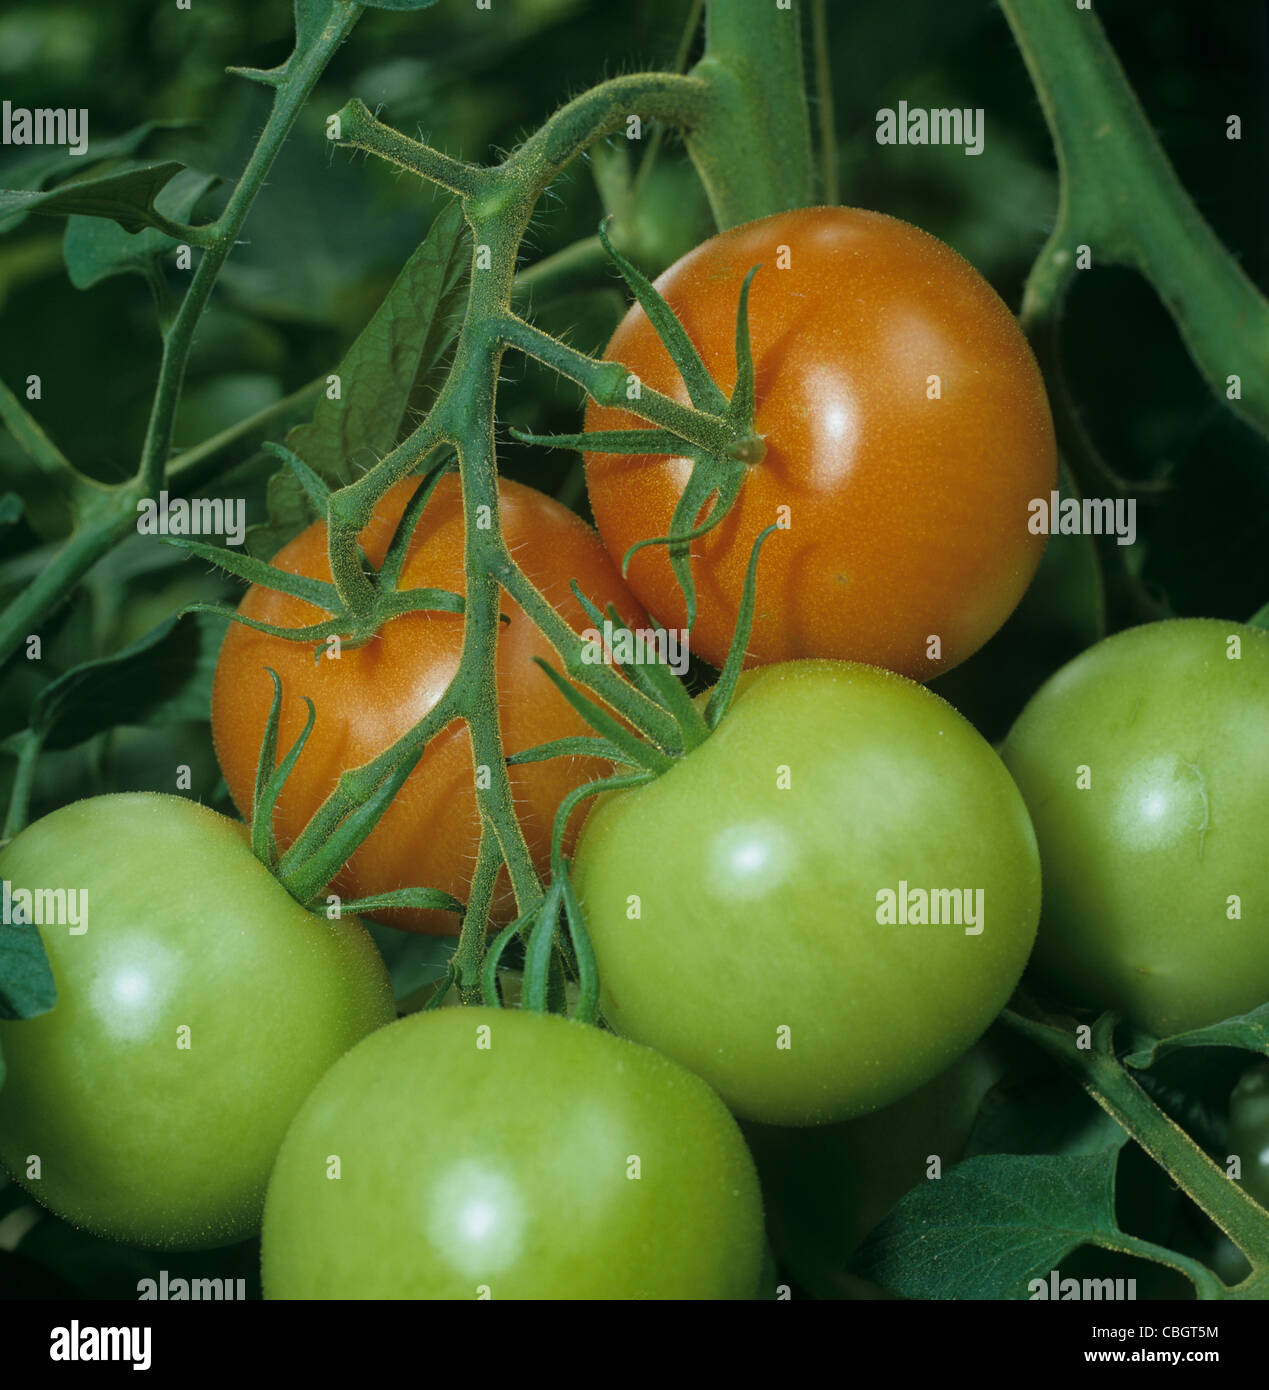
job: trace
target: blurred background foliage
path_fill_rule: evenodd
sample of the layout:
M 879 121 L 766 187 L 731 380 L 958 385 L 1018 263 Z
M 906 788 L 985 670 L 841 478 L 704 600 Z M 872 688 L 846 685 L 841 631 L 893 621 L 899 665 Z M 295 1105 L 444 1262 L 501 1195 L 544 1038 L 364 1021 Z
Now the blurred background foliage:
M 423 13 L 368 12 L 323 77 L 259 198 L 200 327 L 176 430 L 177 449 L 193 445 L 334 369 L 442 205 L 430 186 L 326 143 L 324 117 L 357 95 L 396 127 L 471 160 L 490 161 L 533 129 L 563 100 L 608 75 L 672 62 L 688 7 L 684 0 L 500 0 L 487 12 L 464 0 L 443 0 Z M 841 200 L 904 217 L 941 237 L 971 260 L 1016 311 L 1026 273 L 1053 219 L 1058 186 L 1049 136 L 1006 23 L 990 0 L 831 0 L 828 19 Z M 1269 600 L 1269 446 L 1206 391 L 1154 291 L 1132 274 L 1097 267 L 1080 275 L 1064 324 L 1064 361 L 1083 420 L 1114 470 L 1131 481 L 1167 480 L 1159 500 L 1140 503 L 1133 565 L 1176 612 L 1244 619 Z M 199 218 L 215 216 L 262 129 L 269 93 L 223 71 L 228 65 L 275 66 L 291 49 L 291 6 L 283 0 L 197 0 L 189 11 L 147 0 L 9 0 L 0 16 L 0 93 L 17 106 L 88 107 L 93 145 L 155 121 L 138 154 L 178 160 L 220 180 L 199 202 Z M 1220 5 L 1099 0 L 1097 10 L 1146 111 L 1198 207 L 1261 288 L 1269 288 L 1269 30 L 1261 0 L 1224 0 Z M 161 348 L 151 285 L 133 274 L 74 289 L 63 262 L 64 221 L 32 215 L 0 236 L 0 377 L 22 397 L 28 375 L 41 376 L 44 396 L 27 407 L 77 466 L 106 481 L 130 475 L 140 448 Z M 16 657 L 0 679 L 0 748 L 25 726 L 33 698 L 62 671 L 125 646 L 193 599 L 234 598 L 236 586 L 174 550 L 133 537 L 95 568 L 73 601 L 45 620 L 41 662 Z M 1023 607 L 983 652 L 936 685 L 996 740 L 1037 684 L 1101 631 L 1096 566 L 1086 538 L 1057 538 Z M 119 727 L 41 757 L 29 818 L 78 796 L 113 790 L 172 790 L 176 765 L 191 767 L 191 796 L 230 811 L 204 719 L 188 719 L 188 689 L 172 717 Z M 537 367 L 509 358 L 500 400 L 502 470 L 587 509 L 577 456 L 514 445 L 505 428 L 567 433 L 579 427 L 579 394 Z M 711 231 L 708 210 L 679 140 L 668 138 L 638 203 L 634 257 L 654 275 Z M 44 1220 L 45 1236 L 23 1240 L 24 1265 L 2 1264 L 7 1282 L 130 1297 L 141 1272 L 181 1266 L 172 1256 L 107 1257 L 84 1237 L 69 1260 L 60 1223 Z M 22 518 L 0 521 L 0 601 L 46 564 L 62 524 L 45 480 L 0 431 L 0 492 L 22 497 Z M 974 159 L 955 147 L 877 146 L 876 112 L 898 104 L 984 108 L 986 151 Z M 590 273 L 532 307 L 540 322 L 588 351 L 601 349 L 624 306 L 615 275 Z M 526 249 L 526 263 L 592 235 L 604 209 L 584 160 L 544 200 Z M 254 453 L 214 485 L 216 495 L 247 498 L 249 522 L 263 521 L 272 459 Z M 0 146 L 0 187 L 39 187 L 38 151 Z M 200 1275 L 250 1273 L 242 1249 L 198 1260 Z M 6 1221 L 26 1218 L 11 1187 L 0 1192 L 0 1248 L 13 1248 Z M 0 758 L 0 805 L 7 801 L 14 759 Z M 1225 138 L 1228 115 L 1242 117 L 1242 140 Z M 49 183 L 79 171 L 80 161 L 64 161 Z M 167 293 L 179 294 L 184 278 L 169 268 Z M 208 664 L 191 660 L 191 680 L 206 680 Z

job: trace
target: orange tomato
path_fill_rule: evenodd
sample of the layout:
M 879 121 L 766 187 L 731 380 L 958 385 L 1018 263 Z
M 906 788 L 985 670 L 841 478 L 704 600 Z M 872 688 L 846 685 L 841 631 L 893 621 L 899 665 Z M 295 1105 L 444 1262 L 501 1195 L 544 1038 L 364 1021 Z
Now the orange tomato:
M 464 620 L 458 613 L 409 613 L 387 622 L 371 643 L 314 661 L 314 647 L 232 624 L 218 658 L 212 698 L 212 729 L 220 764 L 237 808 L 249 818 L 259 750 L 274 690 L 265 668 L 277 670 L 283 685 L 278 744 L 286 751 L 304 727 L 306 695 L 315 703 L 316 724 L 276 804 L 275 830 L 282 849 L 290 845 L 346 770 L 368 762 L 410 729 L 436 704 L 458 667 Z M 386 812 L 331 886 L 348 899 L 419 885 L 438 888 L 466 901 L 479 839 L 472 750 L 466 725 L 459 719 L 438 733 Z M 558 502 L 530 488 L 505 480 L 499 484 L 503 533 L 512 552 L 533 583 L 578 632 L 590 624 L 568 586 L 571 579 L 603 609 L 611 602 L 635 626 L 642 615 L 593 530 Z M 500 715 L 506 753 L 591 731 L 532 659 L 541 655 L 559 669 L 560 659 L 520 607 L 504 597 L 497 655 Z M 458 479 L 450 474 L 438 483 L 411 542 L 398 587 L 435 587 L 465 594 L 462 499 Z M 554 812 L 569 790 L 609 770 L 600 759 L 561 758 L 509 769 L 517 813 L 540 873 L 547 869 Z M 242 615 L 271 624 L 301 628 L 327 616 L 308 603 L 273 590 L 252 586 L 239 607 Z M 388 491 L 359 539 L 370 562 L 381 565 L 394 529 L 418 481 L 411 477 Z M 317 522 L 283 548 L 272 562 L 281 569 L 329 581 L 326 525 Z M 454 914 L 396 909 L 373 915 L 394 926 L 439 935 L 456 933 L 459 922 Z M 510 921 L 516 913 L 505 867 L 498 882 L 493 921 Z
M 1020 600 L 1040 560 L 1046 538 L 1028 530 L 1028 503 L 1056 488 L 1056 449 L 1045 387 L 1028 345 L 1008 309 L 983 278 L 950 247 L 909 224 L 878 213 L 844 208 L 809 208 L 777 214 L 714 236 L 676 263 L 656 283 L 682 322 L 714 380 L 730 395 L 736 379 L 735 320 L 742 279 L 758 263 L 749 303 L 758 433 L 766 440 L 765 458 L 749 468 L 738 499 L 724 522 L 691 546 L 699 609 L 690 644 L 697 654 L 719 667 L 729 648 L 753 540 L 773 522 L 788 523 L 763 546 L 747 665 L 814 657 L 862 660 L 925 681 L 966 659 L 998 629 Z M 588 492 L 600 533 L 616 561 L 638 540 L 666 534 L 692 464 L 682 457 L 588 454 Z M 635 305 L 620 324 L 605 352 L 650 386 L 687 404 L 684 385 L 643 310 Z M 626 577 L 637 598 L 667 627 L 685 627 L 687 610 L 663 546 L 636 553 Z M 590 404 L 585 423 L 591 431 L 648 427 L 627 411 Z

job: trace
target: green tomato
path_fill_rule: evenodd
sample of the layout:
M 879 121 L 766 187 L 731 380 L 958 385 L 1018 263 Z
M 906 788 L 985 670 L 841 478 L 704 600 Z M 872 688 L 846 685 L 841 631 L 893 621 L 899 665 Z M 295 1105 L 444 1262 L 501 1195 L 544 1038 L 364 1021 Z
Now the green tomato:
M 1230 1095 L 1229 1153 L 1240 1157 L 1241 1185 L 1258 1202 L 1269 1210 L 1269 1063 L 1257 1063 L 1244 1074 Z
M 895 1101 L 936 1075 L 971 1045 L 1005 1004 L 1020 977 L 1033 941 L 1040 901 L 1039 860 L 1023 801 L 996 755 L 968 723 L 940 698 L 903 677 L 869 666 L 809 660 L 761 668 L 744 681 L 729 712 L 711 736 L 655 782 L 601 801 L 586 822 L 575 858 L 575 878 L 599 965 L 605 1018 L 617 1031 L 658 1048 L 705 1078 L 743 1118 L 779 1124 L 823 1123 L 859 1115 Z
M 366 1039 L 323 1077 L 287 1132 L 270 1184 L 263 1223 L 262 1272 L 267 1298 L 548 1299 L 749 1298 L 757 1289 L 764 1249 L 761 1202 L 752 1160 L 731 1115 L 701 1081 L 655 1053 L 573 1020 L 509 1009 L 461 1008 L 412 1015 Z
M 1065 1004 L 1116 1012 L 1161 1038 L 1255 1008 L 1269 998 L 1269 860 L 1264 853 L 1265 824 L 1269 821 L 1269 632 L 1210 619 L 1182 619 L 1136 627 L 1103 641 L 1064 667 L 1031 699 L 1006 740 L 1002 754 L 1027 801 L 1036 828 L 1044 875 L 1043 917 L 1033 961 L 1034 984 Z
M 794 1128 L 747 1124 L 744 1130 L 760 1174 L 770 1235 L 781 1264 L 814 1298 L 874 1298 L 882 1295 L 878 1287 L 847 1272 L 847 1258 L 910 1189 L 934 1176 L 930 1159 L 939 1159 L 938 1175 L 944 1174 L 960 1159 L 982 1099 L 1001 1074 L 1000 1066 L 982 1041 L 940 1075 L 893 1104 L 871 1114 L 835 1124 L 806 1128 Z
M 328 921 L 301 908 L 252 853 L 245 827 L 187 799 L 152 792 L 95 797 L 60 808 L 19 834 L 0 854 L 0 876 L 16 890 L 74 889 L 86 907 L 82 923 L 40 926 L 59 996 L 53 1011 L 33 1019 L 0 1023 L 8 1075 L 0 1097 L 0 1161 L 12 1177 L 60 1216 L 106 1239 L 162 1248 L 207 1248 L 246 1238 L 258 1228 L 269 1172 L 288 1124 L 317 1078 L 350 1046 L 394 1017 L 391 989 L 382 961 L 358 920 Z

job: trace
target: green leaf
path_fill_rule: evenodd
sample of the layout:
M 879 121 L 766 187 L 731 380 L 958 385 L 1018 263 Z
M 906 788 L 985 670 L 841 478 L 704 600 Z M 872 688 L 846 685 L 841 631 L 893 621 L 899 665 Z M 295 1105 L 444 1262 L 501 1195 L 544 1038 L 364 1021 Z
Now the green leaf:
M 966 1158 L 989 1153 L 1086 1155 L 1101 1152 L 1123 1135 L 1120 1126 L 1067 1073 L 1054 1071 L 1046 1059 L 1033 1060 L 1027 1054 L 1027 1063 L 994 1085 L 983 1098 L 963 1153 Z
M 1247 620 L 1248 625 L 1269 629 L 1269 603 L 1268 603 Z
M 1192 1030 L 1161 1040 L 1152 1040 L 1123 1058 L 1126 1064 L 1138 1068 L 1150 1067 L 1162 1057 L 1182 1049 L 1204 1047 L 1234 1047 L 1269 1056 L 1269 1003 L 1248 1013 L 1225 1020 L 1200 1029 Z
M 286 443 L 326 482 L 334 487 L 351 481 L 395 446 L 412 411 L 419 408 L 419 395 L 433 388 L 438 367 L 457 334 L 460 308 L 465 301 L 467 270 L 462 213 L 458 202 L 451 202 L 434 220 L 423 243 L 414 252 L 371 321 L 354 342 L 336 371 L 342 386 L 341 399 L 321 398 L 312 421 L 290 431 Z
M 169 253 L 179 244 L 176 238 L 150 227 L 138 233 L 129 233 L 116 223 L 96 217 L 73 215 L 68 220 L 63 243 L 63 254 L 72 284 L 79 289 L 87 289 L 114 275 L 132 273 L 150 276 L 161 256 Z M 155 198 L 155 206 L 163 215 L 177 222 L 188 220 L 199 200 L 218 180 L 217 176 L 185 168 Z
M 22 500 L 19 495 L 13 492 L 6 492 L 0 498 L 0 525 L 11 525 L 21 519 L 23 508 Z
M 915 1299 L 1027 1299 L 1029 1279 L 1048 1276 L 1063 1258 L 1084 1244 L 1112 1244 L 1117 1234 L 1114 1213 L 1114 1184 L 1120 1146 L 1127 1136 L 1120 1133 L 1119 1141 L 1092 1155 L 989 1155 L 967 1159 L 936 1180 L 928 1180 L 905 1196 L 862 1245 L 850 1264 L 853 1271 L 894 1292 Z
M 114 655 L 75 666 L 43 689 L 33 703 L 29 723 L 49 749 L 70 748 L 119 724 L 155 726 L 168 723 L 207 720 L 212 678 L 223 630 L 215 621 L 203 618 L 168 619 Z
M 56 1003 L 57 993 L 48 959 L 37 927 L 29 923 L 0 923 L 0 1018 L 9 1020 L 35 1017 L 52 1009 Z
M 244 539 L 246 552 L 253 558 L 265 560 L 272 558 L 282 547 L 308 527 L 317 517 L 305 488 L 291 469 L 282 469 L 269 479 L 266 497 L 268 520 L 248 528 Z
M 437 0 L 360 0 L 366 8 L 371 8 L 392 11 L 414 11 L 428 8 L 435 4 Z
M 85 157 L 71 155 L 66 149 L 38 149 L 7 165 L 6 175 L 14 189 L 39 192 L 50 179 L 58 176 L 84 175 Z M 145 122 L 118 136 L 100 140 L 93 138 L 90 150 L 90 167 L 95 169 L 107 161 L 134 154 L 152 133 L 158 130 L 187 128 L 197 123 L 184 119 L 164 119 Z M 12 230 L 24 220 L 26 212 L 0 217 L 0 233 Z
M 0 220 L 13 213 L 32 212 L 53 216 L 77 214 L 113 219 L 128 232 L 137 232 L 146 227 L 167 227 L 167 219 L 153 207 L 155 198 L 184 167 L 179 162 L 166 162 L 138 165 L 110 173 L 68 182 L 46 191 L 0 189 Z

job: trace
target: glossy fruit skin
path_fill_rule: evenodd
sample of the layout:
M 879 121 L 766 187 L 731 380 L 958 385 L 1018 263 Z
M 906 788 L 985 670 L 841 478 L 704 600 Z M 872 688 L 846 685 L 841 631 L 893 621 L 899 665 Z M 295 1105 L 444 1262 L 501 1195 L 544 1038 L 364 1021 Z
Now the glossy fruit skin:
M 412 1015 L 365 1041 L 323 1078 L 287 1133 L 269 1188 L 263 1227 L 262 1270 L 266 1298 L 529 1299 L 748 1298 L 757 1288 L 764 1246 L 760 1197 L 752 1160 L 732 1117 L 703 1083 L 659 1055 L 582 1023 L 512 1009 L 460 1008 Z M 332 1154 L 341 1162 L 338 1180 L 327 1176 Z M 642 1176 L 630 1177 L 632 1156 L 639 1158 Z
M 1241 1161 L 1241 1185 L 1258 1202 L 1269 1210 L 1269 1063 L 1260 1062 L 1254 1065 L 1241 1077 L 1230 1097 L 1230 1124 L 1228 1136 L 1228 1152 L 1239 1156 Z
M 171 1250 L 208 1248 L 246 1238 L 259 1226 L 268 1174 L 289 1121 L 319 1076 L 348 1048 L 395 1017 L 390 981 L 374 945 L 356 917 L 332 922 L 303 910 L 252 854 L 244 826 L 184 798 L 151 793 L 107 795 L 66 805 L 24 830 L 0 854 L 0 874 L 17 888 L 76 888 L 87 892 L 87 931 L 73 936 L 66 925 L 40 927 L 59 994 L 53 1011 L 30 1020 L 0 1023 L 7 1078 L 0 1092 L 0 1160 L 11 1177 L 66 1220 L 108 1239 Z M 41 1158 L 41 1177 L 27 1180 L 28 1155 Z
M 735 381 L 735 316 L 743 277 L 758 263 L 749 304 L 757 408 L 754 427 L 767 443 L 726 520 L 691 546 L 700 610 L 690 638 L 695 654 L 720 667 L 729 648 L 753 541 L 788 506 L 791 526 L 769 538 L 762 551 L 748 661 L 754 665 L 814 656 L 864 661 L 925 681 L 965 660 L 997 630 L 1016 606 L 1039 564 L 1046 538 L 1028 531 L 1028 503 L 1056 487 L 1056 450 L 1047 396 L 1030 349 L 1004 303 L 971 266 L 946 245 L 902 220 L 848 207 L 788 211 L 732 229 L 699 245 L 656 281 L 718 384 L 730 395 Z M 635 541 L 666 534 L 691 467 L 683 458 L 589 454 L 585 462 L 592 510 L 605 543 L 618 562 Z M 687 404 L 686 389 L 641 307 L 630 309 L 605 351 L 648 385 Z M 687 613 L 663 546 L 638 551 L 626 575 L 635 594 L 666 627 L 685 627 Z M 588 431 L 648 427 L 629 413 L 591 403 L 585 419 Z M 941 399 L 928 399 L 929 377 L 940 377 Z M 941 654 L 931 659 L 929 636 L 941 637 Z M 787 248 L 789 268 L 778 269 L 781 247 Z
M 809 661 L 762 668 L 742 684 L 730 711 L 708 739 L 656 782 L 606 799 L 591 812 L 578 845 L 574 874 L 599 965 L 605 1018 L 616 1031 L 658 1048 L 707 1080 L 740 1117 L 776 1124 L 817 1124 L 850 1118 L 891 1103 L 939 1073 L 974 1042 L 1011 995 L 1031 950 L 1040 902 L 1039 861 L 1025 806 L 995 753 L 954 709 L 922 687 L 885 670 L 856 664 Z M 984 890 L 984 930 L 967 935 L 963 925 L 879 923 L 878 892 L 898 892 L 901 880 L 911 888 Z
M 1177 619 L 1130 629 L 1097 644 L 1056 673 L 1029 702 L 1005 741 L 1002 754 L 1029 805 L 1040 847 L 1045 882 L 1043 916 L 1032 967 L 1035 986 L 1067 1005 L 1115 1011 L 1157 1036 L 1170 1036 L 1253 1008 L 1269 999 L 1269 865 L 1263 853 L 1264 827 L 1269 818 L 1269 632 L 1213 619 Z M 1229 637 L 1240 639 L 1241 660 L 1227 659 Z M 1241 919 L 1228 918 L 1230 895 L 1241 899 Z M 1088 787 L 1078 787 L 1079 768 L 1088 768 Z
M 759 1170 L 770 1235 L 783 1268 L 813 1297 L 830 1299 L 883 1297 L 883 1290 L 847 1270 L 847 1258 L 908 1191 L 929 1179 L 929 1157 L 938 1156 L 944 1174 L 961 1158 L 983 1096 L 1002 1074 L 1000 1064 L 982 1041 L 935 1078 L 893 1104 L 865 1116 L 835 1124 L 796 1128 L 748 1124 L 743 1129 Z
M 276 804 L 275 831 L 282 848 L 294 840 L 346 770 L 365 764 L 411 729 L 438 701 L 459 665 L 463 615 L 434 612 L 403 615 L 387 623 L 371 643 L 314 662 L 312 647 L 231 624 L 221 649 L 213 689 L 212 728 L 221 767 L 239 812 L 249 818 L 259 750 L 274 690 L 265 668 L 277 670 L 284 684 L 278 747 L 288 749 L 304 727 L 306 694 L 316 707 L 316 724 Z M 473 759 L 467 727 L 457 720 L 435 736 L 397 796 L 329 890 L 351 900 L 411 885 L 438 888 L 466 901 L 479 838 Z M 591 625 L 568 587 L 571 578 L 603 609 L 611 602 L 636 626 L 641 614 L 592 529 L 560 504 L 536 491 L 503 479 L 499 489 L 506 542 L 532 581 L 579 632 Z M 504 596 L 498 648 L 498 683 L 505 751 L 509 754 L 553 740 L 592 732 L 532 659 L 539 655 L 559 670 L 559 657 L 519 607 Z M 433 587 L 465 594 L 462 500 L 458 480 L 451 474 L 438 483 L 411 544 L 398 587 Z M 559 758 L 509 769 L 516 811 L 540 872 L 546 872 L 554 811 L 572 788 L 608 771 L 599 760 Z M 320 610 L 287 595 L 253 586 L 240 604 L 240 613 L 271 624 L 298 627 L 320 621 Z M 411 478 L 388 491 L 360 540 L 371 563 L 380 564 L 418 480 Z M 288 544 L 272 561 L 283 569 L 329 581 L 326 527 L 318 522 Z M 459 917 L 442 912 L 395 909 L 373 914 L 389 925 L 440 935 L 457 934 Z M 516 915 L 505 868 L 499 882 L 493 921 L 503 923 Z

